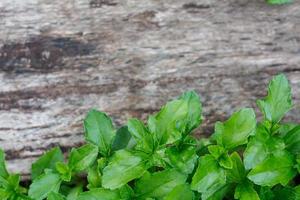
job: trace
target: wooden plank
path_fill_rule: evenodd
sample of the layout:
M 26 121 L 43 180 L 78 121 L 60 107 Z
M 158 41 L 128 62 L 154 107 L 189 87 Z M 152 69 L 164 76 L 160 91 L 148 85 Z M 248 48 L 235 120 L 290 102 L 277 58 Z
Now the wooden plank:
M 280 6 L 268 6 L 263 1 L 235 0 L 220 1 L 216 0 L 89 0 L 0 0 L 0 146 L 6 151 L 10 170 L 19 171 L 26 177 L 32 161 L 44 151 L 55 145 L 60 145 L 65 151 L 83 142 L 82 119 L 91 107 L 110 113 L 117 127 L 131 117 L 146 119 L 147 115 L 156 111 L 168 100 L 180 95 L 183 91 L 195 89 L 201 96 L 204 107 L 204 123 L 196 134 L 206 135 L 212 132 L 214 121 L 226 119 L 234 110 L 244 106 L 255 107 L 255 100 L 266 94 L 266 84 L 272 75 L 285 72 L 292 84 L 295 104 L 295 108 L 286 118 L 300 123 L 300 3 L 296 2 L 290 5 Z

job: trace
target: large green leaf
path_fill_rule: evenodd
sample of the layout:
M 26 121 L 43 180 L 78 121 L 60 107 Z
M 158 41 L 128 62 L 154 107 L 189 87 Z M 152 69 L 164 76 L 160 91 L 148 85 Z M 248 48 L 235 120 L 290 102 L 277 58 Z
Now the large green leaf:
M 252 183 L 248 182 L 250 181 L 245 181 L 239 184 L 238 184 L 235 190 L 234 198 L 236 199 L 243 200 L 260 200 L 260 199 L 257 193 L 253 187 Z
M 196 153 L 196 149 L 192 146 L 187 145 L 183 145 L 179 150 L 177 147 L 173 147 L 167 148 L 165 152 L 166 156 L 166 161 L 173 167 L 177 169 L 181 172 L 186 174 L 190 174 L 193 171 L 197 161 L 198 157 Z
M 43 174 L 34 180 L 32 184 L 30 185 L 29 192 L 28 191 L 29 196 L 35 200 L 41 200 L 47 197 L 47 195 L 51 192 L 58 192 L 61 182 L 61 180 L 59 174 L 54 173 L 50 171 L 48 171 L 44 174 Z
M 179 185 L 175 187 L 174 188 L 164 199 L 165 200 L 195 200 L 195 196 L 193 191 L 191 190 L 189 185 L 187 184 L 182 184 L 184 185 Z
M 56 147 L 47 152 L 43 155 L 37 160 L 32 164 L 31 175 L 33 180 L 39 176 L 43 173 L 45 169 L 50 169 L 55 170 L 55 166 L 57 162 L 63 162 L 64 158 L 62 153 L 59 147 Z
M 186 180 L 187 176 L 180 173 L 174 169 L 168 169 L 170 170 L 166 170 L 158 172 L 152 173 L 154 174 L 147 173 L 139 180 L 137 181 L 135 189 L 135 193 L 138 198 L 139 199 L 154 198 L 158 200 L 162 199 L 173 190 L 176 186 L 184 184 Z
M 113 191 L 101 188 L 97 188 L 99 189 L 95 189 L 85 192 L 81 193 L 76 200 L 119 200 L 121 199 L 119 193 L 117 191 Z
M 47 200 L 66 200 L 66 198 L 62 195 L 58 193 L 54 192 L 50 192 L 47 198 Z
M 250 135 L 255 131 L 256 123 L 255 115 L 254 110 L 249 108 L 245 108 L 238 111 L 232 114 L 232 115 L 228 120 L 223 123 L 219 122 L 216 123 L 215 128 L 215 132 L 214 136 L 219 144 L 224 146 L 227 149 L 231 149 L 240 145 L 247 143 L 247 140 Z
M 182 95 L 179 99 L 168 102 L 158 113 L 154 115 L 149 117 L 148 122 L 148 126 L 151 132 L 155 135 L 156 141 L 160 144 L 165 144 L 165 143 L 169 144 L 174 142 L 180 139 L 184 135 L 189 133 L 200 124 L 201 120 L 201 104 L 198 95 L 194 92 L 187 92 Z
M 70 169 L 75 172 L 81 171 L 86 169 L 92 165 L 95 161 L 98 155 L 98 147 L 92 144 L 87 144 L 78 148 L 73 148 L 71 151 L 68 164 Z
M 262 186 L 269 186 L 271 187 L 277 184 L 279 184 L 286 185 L 297 173 L 295 168 L 294 170 L 294 165 L 295 165 L 293 156 L 289 153 L 285 151 L 281 151 L 279 152 L 275 152 L 277 153 L 271 155 L 265 160 L 250 171 L 247 177 L 256 184 Z
M 91 110 L 88 114 L 84 121 L 84 126 L 86 135 L 86 140 L 98 146 L 99 148 L 100 153 L 104 156 L 108 156 L 111 150 L 112 143 L 114 139 L 116 132 L 112 123 L 111 119 L 104 113 L 100 112 L 96 110 Z
M 200 157 L 198 167 L 192 179 L 191 188 L 196 191 L 202 193 L 202 200 L 205 200 L 212 196 L 215 193 L 226 185 L 226 179 L 225 170 L 220 167 L 214 157 L 210 155 L 206 155 L 202 157 Z
M 127 126 L 122 126 L 124 127 L 119 128 L 116 134 L 116 136 L 113 142 L 112 146 L 112 150 L 115 151 L 126 148 L 131 149 L 135 144 L 135 142 L 131 136 L 130 132 L 129 131 Z
M 0 151 L 0 175 L 2 178 L 6 178 L 10 175 L 9 174 L 6 168 L 5 161 L 5 154 L 3 150 L 1 148 Z
M 119 188 L 126 184 L 130 181 L 140 177 L 145 173 L 149 166 L 148 165 L 148 160 L 140 155 L 137 154 L 126 150 L 120 150 L 115 152 L 115 153 L 112 157 L 108 165 L 103 169 L 102 185 L 104 188 L 113 189 Z
M 268 94 L 263 100 L 259 100 L 257 101 L 257 105 L 264 115 L 265 119 L 273 123 L 278 123 L 285 114 L 287 112 L 292 108 L 292 102 L 291 89 L 288 81 L 286 77 L 282 74 L 281 74 L 274 77 L 269 84 L 268 90 Z M 282 1 L 284 0 L 273 0 L 269 1 L 277 2 Z

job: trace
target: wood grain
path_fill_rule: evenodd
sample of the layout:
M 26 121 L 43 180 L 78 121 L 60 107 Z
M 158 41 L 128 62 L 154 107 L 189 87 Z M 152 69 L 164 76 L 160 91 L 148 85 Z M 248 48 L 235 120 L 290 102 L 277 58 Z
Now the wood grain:
M 244 106 L 255 107 L 255 100 L 266 94 L 266 84 L 273 74 L 286 73 L 292 85 L 295 107 L 285 118 L 300 123 L 300 2 L 282 6 L 269 6 L 259 0 L 185 0 L 41 0 L 0 0 L 0 146 L 6 151 L 10 171 L 19 172 L 28 177 L 31 162 L 48 148 L 59 144 L 65 152 L 83 142 L 82 119 L 89 109 L 96 108 L 110 114 L 118 127 L 131 117 L 146 119 L 147 115 L 156 111 L 168 100 L 180 95 L 184 91 L 193 89 L 200 93 L 204 108 L 204 124 L 196 133 L 200 135 L 211 134 L 214 121 L 226 119 L 234 110 Z

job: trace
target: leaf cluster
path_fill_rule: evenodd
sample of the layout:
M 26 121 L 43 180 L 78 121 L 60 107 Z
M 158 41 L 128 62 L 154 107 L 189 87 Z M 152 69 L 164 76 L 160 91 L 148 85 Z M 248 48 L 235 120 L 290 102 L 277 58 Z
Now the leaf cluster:
M 111 120 L 105 113 L 95 110 L 91 110 L 84 120 L 84 124 L 86 144 L 77 148 L 72 148 L 66 160 L 61 150 L 57 147 L 47 152 L 32 164 L 32 182 L 28 189 L 20 186 L 20 175 L 7 173 L 4 159 L 4 152 L 0 150 L 0 199 L 5 200 L 153 200 L 217 200 L 228 199 L 251 200 L 300 200 L 300 187 L 298 182 L 300 167 L 300 124 L 284 123 L 280 121 L 292 107 L 291 89 L 288 81 L 284 75 L 278 75 L 273 78 L 269 84 L 267 97 L 257 101 L 258 107 L 264 118 L 258 122 L 253 108 L 243 108 L 236 111 L 225 121 L 216 123 L 214 132 L 210 138 L 196 139 L 190 135 L 202 123 L 202 107 L 199 96 L 193 91 L 185 93 L 175 100 L 169 102 L 157 113 L 150 116 L 146 124 L 137 119 L 130 119 L 125 126 L 116 129 Z

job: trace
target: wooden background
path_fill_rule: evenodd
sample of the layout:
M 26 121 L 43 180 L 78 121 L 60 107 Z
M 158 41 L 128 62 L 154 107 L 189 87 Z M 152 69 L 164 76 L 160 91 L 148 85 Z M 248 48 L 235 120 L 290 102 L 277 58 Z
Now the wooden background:
M 286 117 L 300 123 L 300 3 L 296 0 L 292 5 L 276 6 L 268 6 L 261 0 L 78 0 L 0 0 L 0 146 L 6 151 L 10 171 L 19 171 L 26 177 L 29 171 L 31 162 L 47 149 L 55 145 L 60 145 L 65 152 L 83 141 L 82 119 L 90 108 L 96 108 L 110 114 L 118 127 L 130 117 L 138 117 L 146 120 L 147 115 L 156 111 L 168 100 L 180 95 L 183 91 L 195 89 L 201 96 L 204 107 L 204 124 L 196 133 L 206 135 L 211 134 L 214 121 L 225 119 L 235 110 L 243 106 L 255 106 L 255 100 L 266 94 L 266 84 L 271 77 L 278 73 L 286 73 L 292 85 L 295 108 Z

